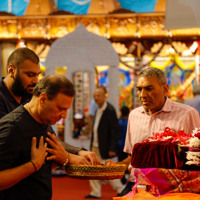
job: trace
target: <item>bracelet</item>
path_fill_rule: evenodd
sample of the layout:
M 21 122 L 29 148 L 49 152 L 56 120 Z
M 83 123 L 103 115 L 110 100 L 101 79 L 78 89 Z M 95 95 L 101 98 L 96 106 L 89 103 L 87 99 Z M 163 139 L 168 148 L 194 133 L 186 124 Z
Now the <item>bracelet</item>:
M 65 163 L 61 165 L 65 167 L 67 164 L 69 160 L 68 161 L 68 157 L 65 162 L 63 162 Z
M 36 172 L 37 170 L 37 169 L 33 161 L 31 159 L 30 162 L 31 162 L 35 169 Z

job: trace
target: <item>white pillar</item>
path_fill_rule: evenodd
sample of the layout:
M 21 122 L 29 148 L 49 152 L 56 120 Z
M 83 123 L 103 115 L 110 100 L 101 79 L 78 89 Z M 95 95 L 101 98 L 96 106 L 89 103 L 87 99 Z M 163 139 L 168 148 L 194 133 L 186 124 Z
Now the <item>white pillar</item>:
M 109 88 L 108 95 L 108 101 L 115 107 L 117 115 L 119 116 L 119 91 L 118 86 L 119 76 L 119 72 L 118 67 L 114 66 L 110 66 L 109 70 L 108 71 L 108 78 L 109 86 L 108 90 Z

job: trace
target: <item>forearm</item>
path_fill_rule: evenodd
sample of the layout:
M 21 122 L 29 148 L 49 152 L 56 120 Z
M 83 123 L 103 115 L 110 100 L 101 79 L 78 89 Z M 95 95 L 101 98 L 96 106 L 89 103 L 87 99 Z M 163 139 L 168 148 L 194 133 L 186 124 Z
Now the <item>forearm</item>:
M 36 170 L 33 164 L 30 161 L 26 163 L 17 167 L 0 171 L 0 191 L 3 190 L 4 190 L 13 186 L 36 171 Z
M 59 142 L 63 145 L 64 149 L 69 153 L 78 155 L 78 152 L 83 149 L 80 148 L 78 147 L 75 147 L 69 144 L 62 141 L 58 138 Z

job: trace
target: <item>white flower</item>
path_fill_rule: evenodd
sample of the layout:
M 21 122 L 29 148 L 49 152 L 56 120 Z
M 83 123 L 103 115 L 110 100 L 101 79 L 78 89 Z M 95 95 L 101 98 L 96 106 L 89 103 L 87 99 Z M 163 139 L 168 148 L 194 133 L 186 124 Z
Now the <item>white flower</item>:
M 200 152 L 196 152 L 188 151 L 186 156 L 187 160 L 194 161 L 200 161 L 200 157 L 199 159 L 200 155 Z
M 189 139 L 189 147 L 198 147 L 196 148 L 200 147 L 200 139 L 198 137 L 194 137 L 194 138 Z
M 195 128 L 192 133 L 193 138 L 194 136 L 194 135 L 200 132 L 200 128 Z
M 186 164 L 189 165 L 199 165 L 199 162 L 197 161 L 187 161 Z

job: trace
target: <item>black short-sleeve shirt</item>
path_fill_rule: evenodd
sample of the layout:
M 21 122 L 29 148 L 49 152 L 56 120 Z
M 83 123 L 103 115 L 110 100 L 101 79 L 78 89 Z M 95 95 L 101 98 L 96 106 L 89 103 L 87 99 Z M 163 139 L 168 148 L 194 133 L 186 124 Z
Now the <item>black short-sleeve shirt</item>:
M 37 123 L 22 105 L 0 119 L 0 171 L 6 169 L 15 167 L 27 162 L 30 161 L 31 143 L 32 137 L 36 137 L 38 143 L 41 136 L 47 137 L 47 132 L 54 133 L 50 125 L 42 124 Z M 0 191 L 0 200 L 17 200 L 21 199 L 26 200 L 50 200 L 52 195 L 51 175 L 51 171 L 52 161 L 46 161 L 44 165 L 36 172 L 21 181 L 12 187 L 6 190 Z
M 21 104 L 24 104 L 30 101 L 30 97 L 22 97 L 21 102 L 20 104 L 16 101 L 14 97 L 11 95 L 9 91 L 5 85 L 3 81 L 4 78 L 3 77 L 0 81 L 0 118 L 1 118 L 12 111 L 16 108 Z

